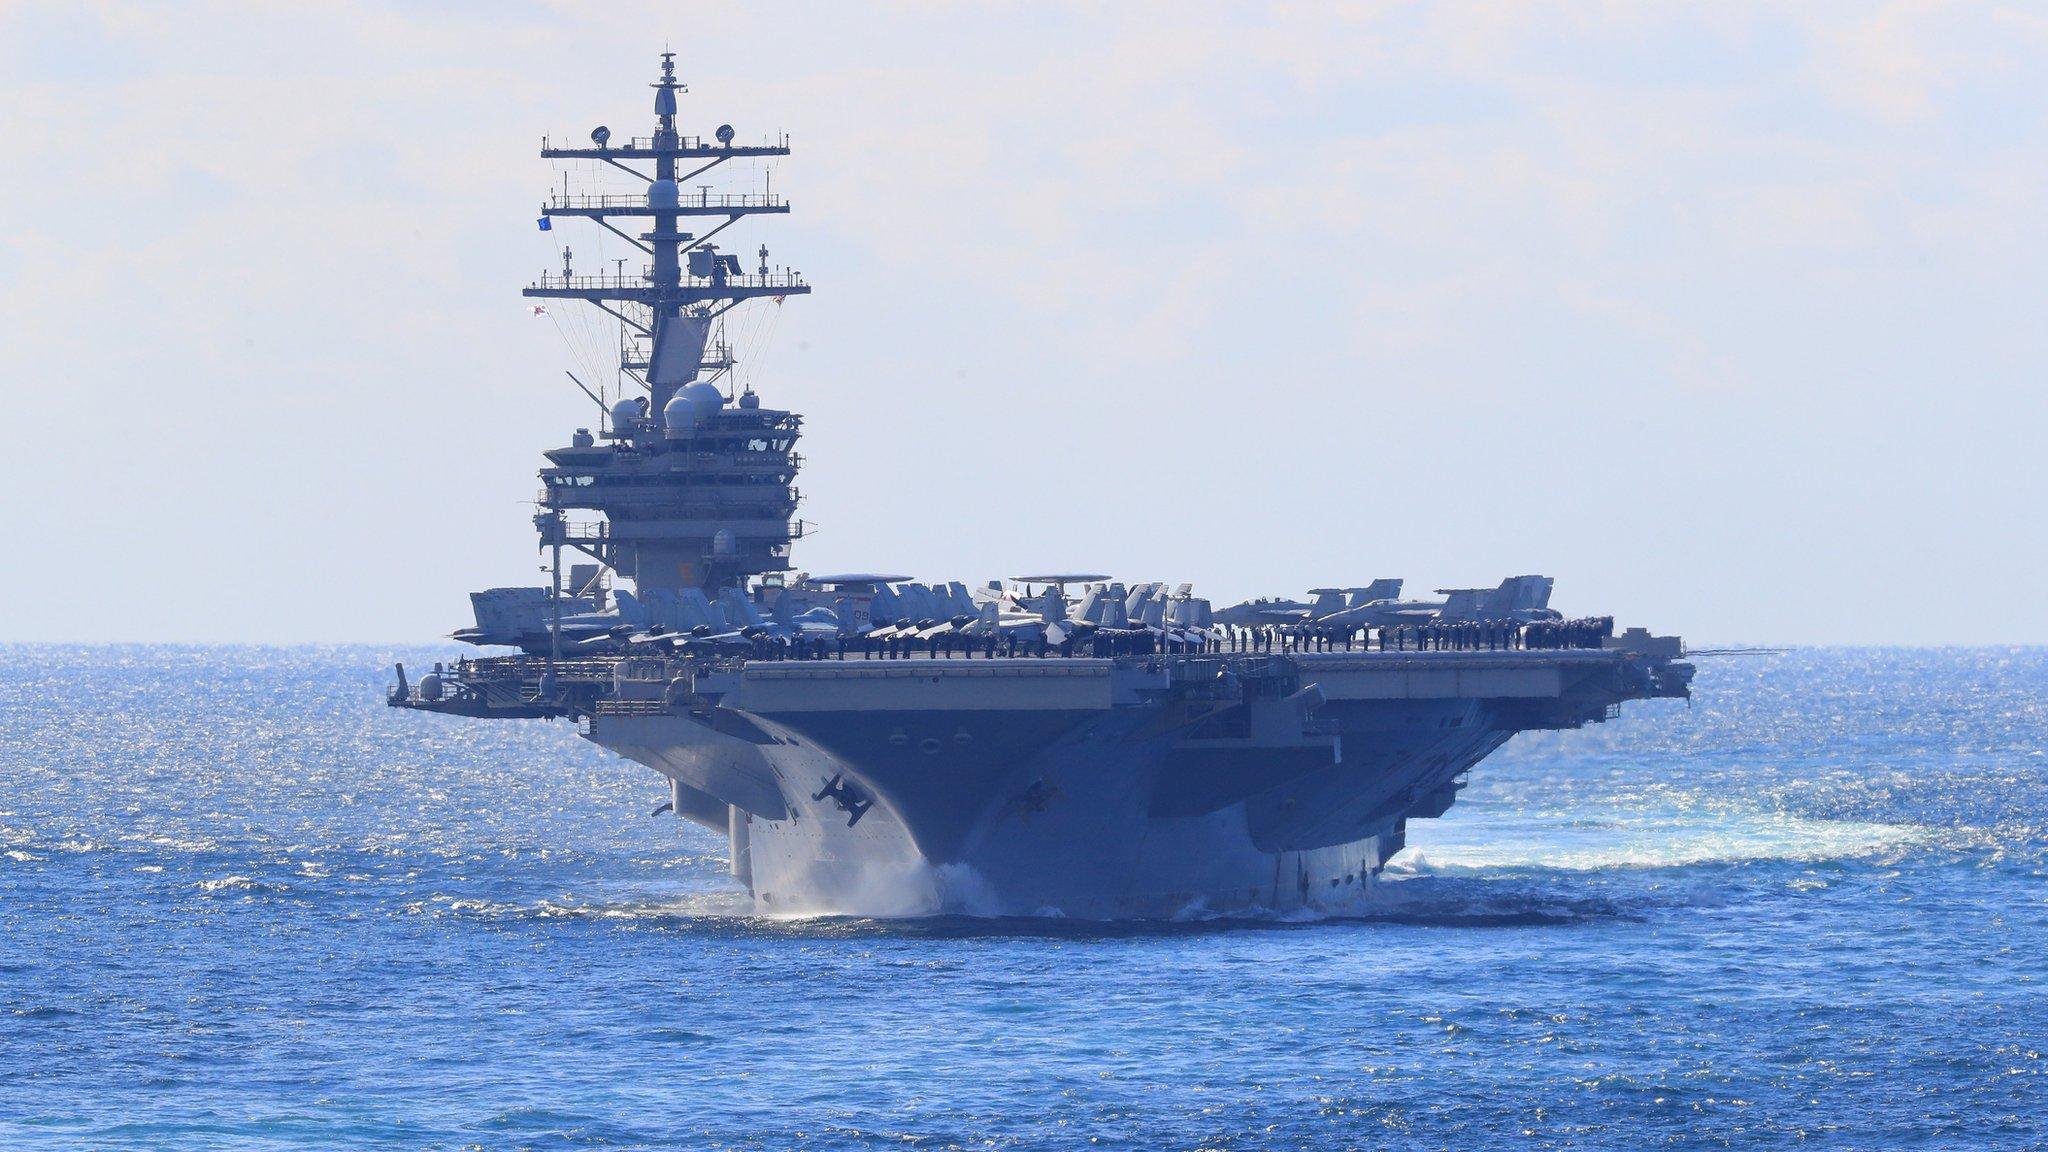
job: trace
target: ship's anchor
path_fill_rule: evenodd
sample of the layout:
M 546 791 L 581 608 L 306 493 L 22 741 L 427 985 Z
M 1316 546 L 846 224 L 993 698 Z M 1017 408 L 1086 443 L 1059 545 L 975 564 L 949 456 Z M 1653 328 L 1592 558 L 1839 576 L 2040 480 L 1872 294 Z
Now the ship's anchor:
M 822 801 L 830 797 L 841 811 L 849 813 L 848 828 L 854 827 L 873 805 L 873 799 L 865 796 L 854 786 L 842 781 L 842 774 L 835 774 L 825 783 L 823 788 L 812 796 L 813 801 Z

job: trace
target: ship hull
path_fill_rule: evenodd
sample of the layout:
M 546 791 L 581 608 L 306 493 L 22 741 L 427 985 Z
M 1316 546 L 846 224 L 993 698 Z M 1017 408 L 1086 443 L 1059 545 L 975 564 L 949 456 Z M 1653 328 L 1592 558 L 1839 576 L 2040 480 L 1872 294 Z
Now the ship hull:
M 1255 911 L 1350 911 L 1365 905 L 1391 839 L 1386 833 L 1291 849 L 1260 845 L 1256 801 L 1238 800 L 1214 811 L 1159 816 L 1155 793 L 1172 767 L 1169 742 L 1070 738 L 958 788 L 942 801 L 918 789 L 934 770 L 917 747 L 893 761 L 843 759 L 783 729 L 777 742 L 761 745 L 702 729 L 671 739 L 649 730 L 670 726 L 642 722 L 595 737 L 613 750 L 652 767 L 686 790 L 730 785 L 733 762 L 753 757 L 753 771 L 772 775 L 791 799 L 780 818 L 731 805 L 725 813 L 734 878 L 746 886 L 760 915 L 893 917 L 947 914 L 1105 919 L 1194 917 Z M 856 817 L 822 790 L 834 781 L 874 801 Z M 948 715 L 944 721 L 963 731 L 961 717 Z
M 1444 815 L 1475 765 L 1521 730 L 1573 728 L 1610 717 L 1624 700 L 1686 696 L 1692 668 L 1665 654 L 1606 647 L 1574 650 L 1184 654 L 1130 658 L 907 658 L 711 661 L 652 659 L 476 662 L 448 672 L 448 683 L 393 689 L 393 705 L 470 715 L 574 714 L 585 737 L 666 777 L 675 814 L 727 836 L 732 873 L 764 915 L 902 916 L 951 913 L 1124 919 L 1367 907 L 1382 867 L 1404 844 L 1409 822 Z
M 1508 738 L 1478 701 L 1380 701 L 1350 707 L 1343 727 L 1281 742 L 1267 732 L 1197 739 L 1152 708 L 860 709 L 722 714 L 715 723 L 676 717 L 603 717 L 589 727 L 592 739 L 664 773 L 676 788 L 677 812 L 727 832 L 735 878 L 746 885 L 761 914 L 883 916 L 954 914 L 1112 919 L 1185 917 L 1253 912 L 1350 912 L 1369 905 L 1380 868 L 1403 841 L 1408 817 L 1442 812 L 1459 776 Z M 733 797 L 723 812 L 703 799 Z

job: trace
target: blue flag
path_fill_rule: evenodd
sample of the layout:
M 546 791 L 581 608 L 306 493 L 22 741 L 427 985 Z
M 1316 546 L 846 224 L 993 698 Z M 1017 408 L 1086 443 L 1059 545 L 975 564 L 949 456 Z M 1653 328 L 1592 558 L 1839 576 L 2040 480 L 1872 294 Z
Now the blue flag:
M 550 218 L 544 216 L 537 219 L 537 223 L 538 229 L 542 231 L 550 231 L 552 226 Z

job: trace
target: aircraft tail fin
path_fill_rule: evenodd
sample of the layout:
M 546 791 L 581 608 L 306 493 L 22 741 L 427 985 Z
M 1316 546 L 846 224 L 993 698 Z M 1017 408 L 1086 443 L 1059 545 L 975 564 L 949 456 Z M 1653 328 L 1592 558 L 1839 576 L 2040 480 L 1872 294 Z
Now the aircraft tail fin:
M 901 600 L 897 592 L 888 584 L 881 584 L 876 586 L 869 603 L 868 613 L 870 621 L 877 626 L 885 622 L 892 622 L 898 620 L 902 614 Z
M 1342 610 L 1346 605 L 1344 590 L 1332 588 L 1311 589 L 1311 594 L 1316 596 L 1310 611 L 1310 619 L 1319 619 Z
M 624 589 L 615 589 L 612 595 L 618 612 L 622 620 L 639 628 L 644 628 L 652 623 L 646 608 L 632 592 Z
M 976 605 L 968 588 L 962 582 L 952 581 L 947 584 L 947 616 L 956 616 L 973 614 L 976 610 Z
M 1060 622 L 1069 618 L 1067 603 L 1056 586 L 1048 586 L 1031 604 L 1046 623 Z
M 1096 588 L 1090 588 L 1070 611 L 1070 616 L 1073 620 L 1099 624 L 1105 594 Z
M 1397 600 L 1400 596 L 1404 580 L 1397 578 L 1378 578 L 1362 589 L 1353 590 L 1348 606 L 1354 607 L 1378 601 Z
M 1544 609 L 1548 607 L 1554 584 L 1554 578 L 1538 575 L 1526 575 L 1511 578 L 1503 584 L 1515 585 L 1514 599 L 1511 607 L 1517 609 Z
M 477 627 L 483 638 L 478 642 L 488 644 L 513 644 L 522 633 L 545 630 L 549 616 L 548 590 L 541 588 L 502 588 L 473 592 L 470 597 Z
M 695 617 L 694 610 L 671 589 L 661 588 L 645 589 L 641 594 L 647 608 L 650 624 L 659 624 L 668 629 L 687 630 L 705 622 Z
M 1130 624 L 1127 607 L 1128 594 L 1121 583 L 1113 583 L 1108 587 L 1106 603 L 1102 607 L 1102 617 L 1100 621 L 1105 627 L 1124 628 Z
M 1139 583 L 1132 586 L 1126 596 L 1126 613 L 1128 618 L 1142 618 L 1146 607 L 1157 588 L 1157 584 L 1147 583 Z
M 944 614 L 930 586 L 916 582 L 910 582 L 899 588 L 899 594 L 903 603 L 906 618 L 912 621 L 936 620 Z
M 1153 628 L 1163 628 L 1166 620 L 1167 600 L 1163 597 L 1156 596 L 1147 600 L 1143 606 L 1140 619 L 1145 624 Z
M 730 627 L 762 627 L 765 622 L 749 599 L 738 588 L 729 586 L 720 590 L 718 602 Z
M 1481 616 L 1482 597 L 1493 590 L 1479 589 L 1439 589 L 1447 598 L 1439 613 L 1440 618 L 1447 621 L 1460 621 L 1477 619 Z
M 689 627 L 707 626 L 716 631 L 722 632 L 733 626 L 726 619 L 718 607 L 712 603 L 700 588 L 691 587 L 680 590 L 678 595 L 686 616 L 695 620 Z

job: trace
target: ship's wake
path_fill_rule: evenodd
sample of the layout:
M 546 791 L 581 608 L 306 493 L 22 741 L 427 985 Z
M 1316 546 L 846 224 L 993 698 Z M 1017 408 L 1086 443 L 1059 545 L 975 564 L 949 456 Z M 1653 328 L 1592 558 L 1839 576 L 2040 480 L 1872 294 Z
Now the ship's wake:
M 562 893 L 520 902 L 438 896 L 414 902 L 407 910 L 417 914 L 528 920 L 583 920 L 669 930 L 813 935 L 881 934 L 926 937 L 1037 935 L 1078 938 L 1287 928 L 1336 923 L 1462 928 L 1568 927 L 1592 922 L 1642 920 L 1674 905 L 1699 908 L 1728 901 L 1724 869 L 1773 864 L 1801 866 L 1891 860 L 1930 836 L 1926 829 L 1863 821 L 1833 821 L 1779 814 L 1616 813 L 1610 817 L 1502 815 L 1451 824 L 1392 859 L 1370 893 L 1340 908 L 1208 907 L 1197 900 L 1167 918 L 1101 921 L 1056 907 L 1012 908 L 973 868 L 905 862 L 901 868 L 843 872 L 816 886 L 790 885 L 770 904 L 757 904 L 744 890 L 705 876 L 700 884 Z
M 1563 814 L 1472 819 L 1426 830 L 1423 845 L 1411 848 L 1389 862 L 1388 873 L 1397 876 L 1477 876 L 1532 872 L 1602 872 L 1778 862 L 1811 863 L 1894 856 L 1924 843 L 1929 832 L 1912 826 L 1868 821 L 1816 819 L 1784 813 L 1723 811 L 1719 812 L 1611 813 L 1607 817 Z

